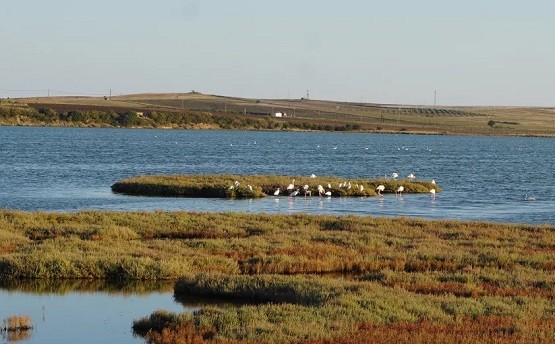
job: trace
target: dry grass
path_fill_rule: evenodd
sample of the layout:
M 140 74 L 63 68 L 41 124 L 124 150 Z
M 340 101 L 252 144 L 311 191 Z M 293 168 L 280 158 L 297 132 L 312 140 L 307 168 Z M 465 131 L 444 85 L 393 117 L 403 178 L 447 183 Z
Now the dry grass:
M 391 343 L 408 344 L 510 344 L 555 343 L 555 318 L 524 320 L 507 317 L 490 316 L 474 318 L 467 318 L 454 323 L 442 323 L 427 321 L 421 321 L 413 323 L 399 322 L 387 325 L 364 324 L 355 332 L 347 335 L 325 340 L 303 340 L 296 343 L 303 344 L 351 344 L 362 343 L 387 344 Z

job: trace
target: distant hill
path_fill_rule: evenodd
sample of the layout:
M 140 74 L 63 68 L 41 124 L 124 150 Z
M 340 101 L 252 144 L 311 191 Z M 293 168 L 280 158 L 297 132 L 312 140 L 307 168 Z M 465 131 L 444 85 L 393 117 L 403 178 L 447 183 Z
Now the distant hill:
M 448 134 L 509 135 L 555 136 L 555 108 L 509 107 L 455 107 L 365 103 L 361 102 L 343 102 L 328 100 L 296 99 L 254 99 L 204 94 L 196 92 L 187 93 L 149 93 L 115 96 L 110 98 L 100 97 L 57 97 L 23 98 L 0 102 L 0 107 L 19 106 L 27 106 L 33 110 L 51 109 L 60 114 L 70 111 L 93 112 L 111 111 L 120 114 L 127 111 L 133 111 L 145 116 L 144 124 L 149 127 L 157 127 L 156 120 L 146 121 L 152 113 L 162 113 L 174 116 L 211 117 L 205 125 L 201 125 L 202 119 L 195 125 L 180 125 L 187 122 L 186 118 L 169 127 L 182 128 L 247 129 L 282 130 L 336 130 L 402 133 Z M 281 119 L 272 116 L 277 112 L 285 114 Z M 235 124 L 220 125 L 224 122 L 235 122 Z

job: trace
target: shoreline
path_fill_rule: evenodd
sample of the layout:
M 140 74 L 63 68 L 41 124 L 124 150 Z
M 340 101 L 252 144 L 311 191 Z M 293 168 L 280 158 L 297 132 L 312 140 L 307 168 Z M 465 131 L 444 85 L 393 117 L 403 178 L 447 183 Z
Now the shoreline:
M 511 138 L 537 138 L 546 139 L 555 138 L 555 133 L 551 135 L 547 134 L 491 134 L 469 133 L 454 133 L 438 132 L 402 131 L 371 130 L 341 131 L 310 130 L 298 129 L 282 129 L 278 130 L 249 128 L 245 129 L 229 129 L 204 127 L 192 128 L 170 127 L 127 127 L 90 124 L 92 125 L 68 125 L 40 123 L 41 124 L 24 123 L 14 124 L 0 123 L 0 127 L 32 127 L 55 128 L 66 128 L 117 129 L 140 130 L 189 130 L 194 131 L 198 130 L 219 131 L 230 131 L 269 132 L 288 132 L 311 133 L 336 133 L 349 134 L 406 135 L 431 136 L 444 136 L 467 137 L 497 137 L 502 138 L 506 137 Z
M 187 129 L 269 131 L 375 133 L 392 134 L 515 137 L 555 137 L 555 127 L 552 120 L 555 109 L 542 107 L 429 106 L 423 105 L 382 104 L 301 99 L 252 99 L 204 94 L 194 92 L 171 94 L 144 94 L 121 96 L 106 99 L 99 97 L 69 97 L 0 99 L 0 126 L 31 126 L 129 128 Z M 273 116 L 276 111 L 289 114 L 282 117 Z

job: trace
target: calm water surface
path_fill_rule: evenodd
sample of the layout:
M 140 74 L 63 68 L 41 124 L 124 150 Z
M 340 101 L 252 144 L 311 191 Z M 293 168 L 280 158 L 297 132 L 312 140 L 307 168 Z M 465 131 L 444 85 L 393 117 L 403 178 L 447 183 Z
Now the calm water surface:
M 426 218 L 450 218 L 538 224 L 555 224 L 555 139 L 490 137 L 423 136 L 367 134 L 149 130 L 0 127 L 0 208 L 25 210 L 74 211 L 91 209 L 114 210 L 158 210 L 227 211 L 281 213 L 350 214 L 386 216 L 416 216 Z M 134 343 L 143 341 L 131 333 L 131 321 L 161 308 L 179 312 L 194 310 L 199 304 L 184 304 L 174 300 L 171 289 L 137 290 L 122 288 L 106 291 L 102 288 L 65 287 L 47 286 L 0 286 L 0 320 L 14 314 L 26 314 L 33 318 L 35 327 L 26 343 Z M 110 193 L 110 186 L 120 179 L 141 174 L 197 174 L 230 173 L 234 174 L 337 175 L 347 178 L 378 177 L 395 172 L 402 176 L 414 173 L 418 179 L 436 180 L 444 189 L 433 203 L 427 195 L 387 196 L 383 198 L 309 198 L 269 197 L 257 200 L 183 199 L 123 196 Z M 526 195 L 535 197 L 535 201 L 525 200 Z
M 24 343 L 80 343 L 84 344 L 109 343 L 140 343 L 144 341 L 141 337 L 134 335 L 131 328 L 133 320 L 146 316 L 159 309 L 164 309 L 176 312 L 188 312 L 198 309 L 198 305 L 178 302 L 173 297 L 173 284 L 169 282 L 155 287 L 149 286 L 145 289 L 141 283 L 137 283 L 131 287 L 127 286 L 115 286 L 107 290 L 93 281 L 86 287 L 71 282 L 42 286 L 48 288 L 37 288 L 37 284 L 42 282 L 25 281 L 16 286 L 0 285 L 0 321 L 12 315 L 23 314 L 31 317 L 34 329 L 25 333 L 28 338 Z M 5 332 L 1 337 L 3 343 L 10 342 Z
M 416 216 L 426 218 L 450 218 L 538 224 L 555 224 L 555 139 L 533 138 L 440 136 L 320 133 L 103 129 L 93 128 L 56 128 L 0 127 L 0 208 L 27 210 L 72 211 L 91 209 L 116 210 L 159 210 L 226 211 L 283 213 L 303 212 L 322 214 L 348 214 L 390 216 Z M 111 194 L 110 186 L 119 179 L 140 174 L 195 174 L 212 173 L 307 175 L 336 175 L 348 178 L 389 176 L 394 171 L 403 176 L 413 173 L 420 179 L 434 179 L 445 189 L 433 202 L 425 195 L 407 195 L 400 199 L 391 196 L 383 198 L 313 199 L 279 197 L 254 200 L 180 199 L 135 197 Z M 535 197 L 535 201 L 525 200 L 526 195 Z

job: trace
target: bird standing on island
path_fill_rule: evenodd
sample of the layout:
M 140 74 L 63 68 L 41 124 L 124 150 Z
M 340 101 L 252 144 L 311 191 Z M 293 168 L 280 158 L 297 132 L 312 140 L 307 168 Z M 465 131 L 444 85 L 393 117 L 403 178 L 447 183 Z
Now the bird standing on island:
M 275 189 L 274 196 L 278 196 L 280 193 L 280 188 L 276 188 L 278 189 L 276 191 Z
M 290 192 L 292 192 L 293 191 L 295 187 L 294 182 L 295 184 L 295 179 L 293 179 L 291 183 L 287 186 L 287 190 Z
M 378 195 L 380 196 L 382 195 L 381 192 L 383 192 L 385 190 L 385 186 L 380 184 L 380 185 L 377 186 L 376 190 L 378 191 Z
M 398 174 L 395 172 L 393 172 L 391 176 L 392 179 L 396 180 L 398 178 Z

